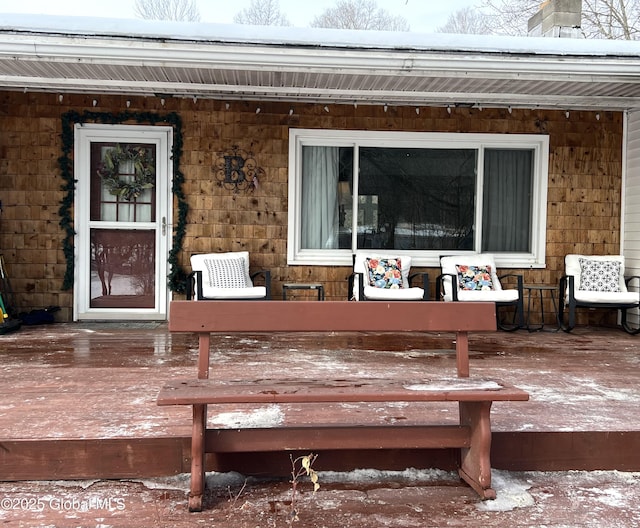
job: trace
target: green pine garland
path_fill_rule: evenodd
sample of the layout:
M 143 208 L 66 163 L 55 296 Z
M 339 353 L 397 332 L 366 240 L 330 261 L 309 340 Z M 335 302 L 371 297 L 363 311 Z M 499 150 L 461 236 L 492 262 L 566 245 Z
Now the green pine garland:
M 181 117 L 175 112 L 163 115 L 147 112 L 130 112 L 108 113 L 85 111 L 81 113 L 72 110 L 62 114 L 62 154 L 58 160 L 63 181 L 62 190 L 66 193 L 59 209 L 60 220 L 59 224 L 64 232 L 63 249 L 66 261 L 66 267 L 62 289 L 67 290 L 73 288 L 74 276 L 74 243 L 75 231 L 73 225 L 72 211 L 74 200 L 75 185 L 72 156 L 74 148 L 74 125 L 78 123 L 92 122 L 107 124 L 119 124 L 132 121 L 151 124 L 166 123 L 172 126 L 174 131 L 172 155 L 173 167 L 173 182 L 172 191 L 177 200 L 177 222 L 174 227 L 172 248 L 169 253 L 168 260 L 170 267 L 168 278 L 168 285 L 172 292 L 185 293 L 187 285 L 187 274 L 178 262 L 178 255 L 182 248 L 186 230 L 188 206 L 183 189 L 184 176 L 180 170 L 183 142 Z

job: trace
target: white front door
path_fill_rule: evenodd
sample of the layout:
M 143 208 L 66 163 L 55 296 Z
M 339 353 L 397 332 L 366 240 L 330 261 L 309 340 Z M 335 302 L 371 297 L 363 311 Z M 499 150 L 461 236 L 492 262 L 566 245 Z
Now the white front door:
M 75 127 L 74 174 L 76 182 L 75 201 L 75 259 L 74 320 L 165 320 L 167 316 L 168 291 L 167 284 L 167 261 L 171 237 L 171 167 L 172 127 L 159 126 L 82 124 Z

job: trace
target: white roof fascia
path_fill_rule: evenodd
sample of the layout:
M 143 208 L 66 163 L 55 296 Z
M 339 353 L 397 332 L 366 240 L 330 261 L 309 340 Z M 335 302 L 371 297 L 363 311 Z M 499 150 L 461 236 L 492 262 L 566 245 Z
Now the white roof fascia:
M 485 54 L 479 55 L 457 52 L 423 52 L 400 50 L 359 50 L 318 48 L 311 53 L 309 49 L 277 46 L 249 45 L 205 44 L 178 42 L 141 42 L 130 39 L 87 39 L 40 35 L 17 35 L 0 33 L 0 57 L 24 60 L 145 66 L 247 69 L 258 71 L 291 71 L 420 76 L 426 72 L 434 76 L 440 72 L 448 77 L 467 77 L 475 75 L 499 79 L 511 78 L 543 80 L 561 79 L 587 82 L 610 81 L 614 75 L 618 81 L 640 82 L 639 58 L 623 57 L 616 58 L 596 56 L 514 56 L 507 54 Z

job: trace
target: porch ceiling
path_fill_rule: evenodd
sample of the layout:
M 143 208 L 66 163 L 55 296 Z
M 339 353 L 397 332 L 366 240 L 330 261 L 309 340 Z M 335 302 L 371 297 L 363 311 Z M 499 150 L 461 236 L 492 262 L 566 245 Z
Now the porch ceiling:
M 492 41 L 491 48 L 395 45 L 313 44 L 297 36 L 286 41 L 244 38 L 191 38 L 154 35 L 123 36 L 117 32 L 63 32 L 59 29 L 39 30 L 5 25 L 0 22 L 0 89 L 90 93 L 106 93 L 229 99 L 278 100 L 294 102 L 348 103 L 430 106 L 461 105 L 603 109 L 618 110 L 640 108 L 640 69 L 637 54 L 629 53 L 629 43 L 623 43 L 621 54 L 606 48 L 600 54 L 587 45 L 587 51 L 566 53 L 512 50 L 513 40 Z M 494 47 L 495 42 L 502 43 L 503 49 Z M 527 39 L 537 43 L 542 39 Z

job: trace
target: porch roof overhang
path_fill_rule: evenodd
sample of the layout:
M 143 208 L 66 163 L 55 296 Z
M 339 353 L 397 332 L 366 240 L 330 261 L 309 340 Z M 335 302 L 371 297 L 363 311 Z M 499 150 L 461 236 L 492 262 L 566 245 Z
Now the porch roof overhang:
M 293 103 L 349 103 L 426 106 L 468 106 L 622 110 L 640 108 L 640 41 L 618 41 L 377 32 L 178 23 L 72 17 L 0 15 L 0 89 L 45 91 L 63 93 L 105 93 L 173 97 L 287 101 Z

